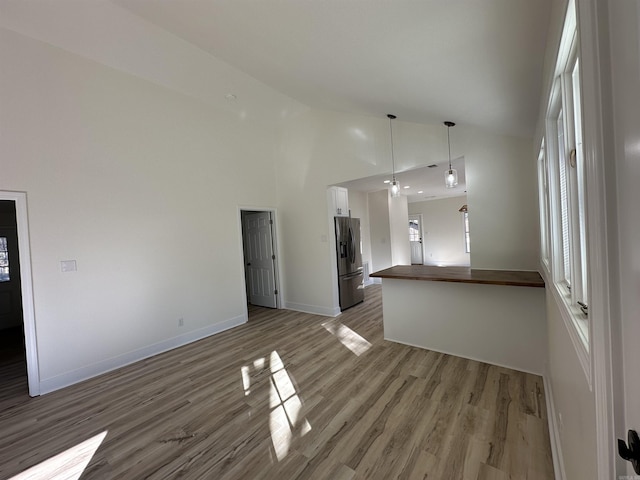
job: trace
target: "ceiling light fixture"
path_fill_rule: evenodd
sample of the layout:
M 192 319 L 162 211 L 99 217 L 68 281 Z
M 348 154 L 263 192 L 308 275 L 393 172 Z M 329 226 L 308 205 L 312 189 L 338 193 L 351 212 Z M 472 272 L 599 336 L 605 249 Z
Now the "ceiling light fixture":
M 395 175 L 395 164 L 393 146 L 392 121 L 392 120 L 398 118 L 392 114 L 386 114 L 389 119 L 390 132 L 391 146 L 392 172 L 392 178 L 390 190 L 391 192 L 391 196 L 395 198 L 400 196 L 400 185 L 397 181 Z
M 450 121 L 445 121 L 444 124 L 447 128 L 448 145 L 449 161 L 449 168 L 445 175 L 445 184 L 446 188 L 453 188 L 458 185 L 458 177 L 456 169 L 452 169 L 451 160 L 450 135 L 450 127 L 455 126 L 455 123 Z

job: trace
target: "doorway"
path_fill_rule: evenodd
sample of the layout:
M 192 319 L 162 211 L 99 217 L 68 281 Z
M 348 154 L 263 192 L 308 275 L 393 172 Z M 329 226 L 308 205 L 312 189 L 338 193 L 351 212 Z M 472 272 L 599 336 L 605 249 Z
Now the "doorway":
M 29 395 L 33 397 L 40 394 L 40 382 L 37 350 L 31 269 L 26 193 L 20 192 L 0 191 L 0 251 L 0 298 L 0 327 L 5 345 L 1 347 L 6 355 L 19 355 L 23 372 L 25 360 Z
M 423 239 L 422 218 L 422 214 L 416 214 L 412 215 L 409 215 L 409 237 L 411 253 L 411 265 L 421 265 L 424 263 L 423 250 Z
M 241 221 L 243 254 L 247 305 L 272 308 L 279 308 L 278 274 L 276 250 L 275 221 L 274 222 L 275 212 L 270 210 L 240 210 Z
M 20 272 L 20 267 L 15 202 L 10 200 L 0 200 L 0 369 L 12 378 L 27 378 L 26 371 L 26 356 L 25 351 Z

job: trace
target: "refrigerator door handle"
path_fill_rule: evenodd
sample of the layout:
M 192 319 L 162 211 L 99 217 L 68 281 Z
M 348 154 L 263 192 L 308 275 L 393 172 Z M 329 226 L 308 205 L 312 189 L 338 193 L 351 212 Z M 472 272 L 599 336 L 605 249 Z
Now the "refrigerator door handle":
M 356 259 L 356 251 L 355 240 L 353 232 L 353 230 L 350 226 L 348 230 L 349 250 L 349 259 L 351 264 L 355 263 Z
M 363 275 L 363 271 L 359 271 L 351 274 L 345 275 L 342 278 L 345 280 L 349 280 Z

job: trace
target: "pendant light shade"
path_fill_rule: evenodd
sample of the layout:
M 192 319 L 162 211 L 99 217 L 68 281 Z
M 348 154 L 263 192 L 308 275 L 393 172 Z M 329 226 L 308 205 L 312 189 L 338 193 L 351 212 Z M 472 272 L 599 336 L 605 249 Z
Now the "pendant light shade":
M 390 189 L 391 191 L 391 196 L 395 198 L 400 196 L 400 183 L 395 180 L 394 179 L 391 183 Z
M 400 183 L 396 180 L 395 173 L 395 165 L 393 145 L 392 120 L 398 118 L 392 114 L 388 114 L 390 130 L 391 149 L 392 169 L 392 180 L 390 184 L 390 192 L 392 197 L 395 198 L 400 196 Z
M 458 184 L 458 175 L 456 170 L 452 168 L 451 161 L 450 135 L 449 131 L 451 127 L 455 126 L 455 122 L 445 121 L 443 125 L 447 126 L 448 148 L 449 167 L 445 175 L 445 184 L 446 188 L 455 188 Z
M 458 178 L 456 169 L 449 169 L 446 174 L 445 180 L 445 184 L 447 188 L 453 188 L 458 185 Z

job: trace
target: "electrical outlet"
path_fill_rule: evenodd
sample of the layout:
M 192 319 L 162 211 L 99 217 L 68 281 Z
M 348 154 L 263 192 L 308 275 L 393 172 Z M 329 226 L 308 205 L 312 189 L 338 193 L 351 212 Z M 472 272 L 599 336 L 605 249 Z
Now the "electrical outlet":
M 178 321 L 178 327 L 180 327 L 184 326 L 184 320 L 183 318 L 179 318 Z

